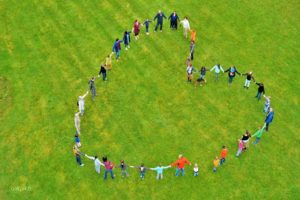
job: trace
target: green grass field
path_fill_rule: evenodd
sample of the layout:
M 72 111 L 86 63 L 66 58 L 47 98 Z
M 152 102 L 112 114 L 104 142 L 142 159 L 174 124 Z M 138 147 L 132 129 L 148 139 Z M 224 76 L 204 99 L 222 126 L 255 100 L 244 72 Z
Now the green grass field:
M 4 1 L 0 2 L 0 106 L 1 148 L 0 199 L 193 199 L 296 199 L 300 197 L 299 146 L 299 119 L 300 115 L 299 100 L 300 83 L 299 78 L 299 13 L 300 3 L 296 0 L 210 1 L 189 0 L 185 1 L 141 1 L 94 0 L 86 1 Z M 86 101 L 86 112 L 82 119 L 81 150 L 90 155 L 105 155 L 117 165 L 122 158 L 130 165 L 138 165 L 143 161 L 146 166 L 154 167 L 161 163 L 166 166 L 175 160 L 181 152 L 193 163 L 199 163 L 200 175 L 196 178 L 192 176 L 192 167 L 186 167 L 186 176 L 176 178 L 174 168 L 165 171 L 163 180 L 157 182 L 154 171 L 147 171 L 145 181 L 140 181 L 137 170 L 129 169 L 130 178 L 122 179 L 119 170 L 115 169 L 116 179 L 103 182 L 103 169 L 100 176 L 95 174 L 93 161 L 83 159 L 85 166 L 81 168 L 76 163 L 72 151 L 75 130 L 73 121 L 77 98 L 87 90 L 89 78 L 98 73 L 99 65 L 110 52 L 115 38 L 121 38 L 124 30 L 130 30 L 135 19 L 152 19 L 160 8 L 167 16 L 175 9 L 181 18 L 189 16 L 192 29 L 197 29 L 197 36 L 194 66 L 198 69 L 203 65 L 210 67 L 219 62 L 225 68 L 235 64 L 239 71 L 244 73 L 252 70 L 257 81 L 265 83 L 266 93 L 272 96 L 271 104 L 275 111 L 275 117 L 270 129 L 257 146 L 250 145 L 249 151 L 236 158 L 237 140 L 247 128 L 252 133 L 264 122 L 263 101 L 259 102 L 254 98 L 257 88 L 253 83 L 248 91 L 243 88 L 245 77 L 236 77 L 231 88 L 227 86 L 227 73 L 218 82 L 214 82 L 212 73 L 207 74 L 208 85 L 196 88 L 186 82 L 184 63 L 189 51 L 189 42 L 183 38 L 181 27 L 178 31 L 170 31 L 168 21 L 164 22 L 164 32 L 153 33 L 154 23 L 150 24 L 151 34 L 146 37 L 144 26 L 139 41 L 132 40 L 130 51 L 122 50 L 120 63 L 113 60 L 113 69 L 108 74 L 108 82 L 96 81 L 97 93 L 96 101 L 92 102 L 89 95 Z M 229 146 L 229 154 L 225 165 L 214 174 L 212 170 L 212 161 L 219 153 L 223 144 Z

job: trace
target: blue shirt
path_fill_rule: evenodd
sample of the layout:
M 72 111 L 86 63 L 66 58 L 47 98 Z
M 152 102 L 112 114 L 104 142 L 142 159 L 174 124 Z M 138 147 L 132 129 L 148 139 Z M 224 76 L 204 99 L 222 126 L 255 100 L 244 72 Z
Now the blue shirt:
M 274 115 L 274 112 L 272 111 L 270 112 L 269 113 L 266 118 L 265 122 L 267 123 L 271 123 L 273 119 Z
M 157 174 L 162 174 L 164 169 L 166 169 L 170 167 L 170 166 L 165 167 L 161 167 L 157 166 L 159 167 L 153 168 L 151 169 L 157 172 Z

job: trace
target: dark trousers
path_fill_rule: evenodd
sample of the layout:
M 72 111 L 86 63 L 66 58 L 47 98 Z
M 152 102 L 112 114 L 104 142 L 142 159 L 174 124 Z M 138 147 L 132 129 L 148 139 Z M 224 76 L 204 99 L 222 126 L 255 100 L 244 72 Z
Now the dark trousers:
M 108 179 L 107 178 L 107 174 L 110 173 L 112 179 L 114 179 L 114 177 L 112 169 L 108 170 L 109 169 L 106 169 L 104 175 L 104 180 Z
M 80 155 L 76 155 L 76 161 L 80 166 L 82 164 Z
M 103 81 L 107 80 L 106 79 L 106 72 L 103 72 L 102 75 Z
M 190 58 L 191 58 L 192 61 L 194 57 L 194 52 L 191 52 Z
M 160 26 L 160 30 L 162 30 L 163 22 L 157 22 L 155 29 L 156 32 L 158 27 L 159 26 Z
M 149 28 L 149 26 L 146 26 L 146 31 L 148 34 Z
M 177 29 L 177 21 L 171 21 L 170 24 L 170 28 Z
M 265 127 L 266 131 L 268 131 L 269 127 L 269 124 L 271 123 L 266 123 L 266 129 Z

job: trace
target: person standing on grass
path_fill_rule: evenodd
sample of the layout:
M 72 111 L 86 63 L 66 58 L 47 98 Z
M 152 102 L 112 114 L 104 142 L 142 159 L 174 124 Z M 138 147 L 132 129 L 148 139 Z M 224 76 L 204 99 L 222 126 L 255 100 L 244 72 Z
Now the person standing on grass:
M 198 166 L 199 165 L 195 164 L 193 169 L 194 173 L 194 175 L 195 177 L 199 175 L 199 171 Z
M 130 35 L 131 31 L 125 31 L 124 34 L 123 39 L 125 47 L 125 50 L 129 50 L 127 49 L 130 48 Z
M 252 71 L 250 71 L 250 72 L 242 74 L 243 75 L 247 76 L 246 77 L 245 84 L 244 83 L 244 88 L 248 89 L 250 87 L 250 83 L 252 79 L 255 83 L 255 81 Z
M 195 42 L 193 41 L 191 41 L 190 48 L 190 59 L 193 60 L 194 58 Z
M 177 26 L 178 26 L 177 22 L 179 21 L 179 17 L 176 12 L 175 10 L 172 14 L 171 12 L 171 14 L 168 18 L 170 21 L 170 28 L 174 30 L 174 29 L 177 30 Z
M 98 76 L 99 78 L 102 73 L 102 77 L 103 81 L 106 81 L 107 79 L 106 69 L 106 65 L 101 65 L 100 68 Z
M 114 179 L 114 175 L 112 169 L 113 171 L 114 166 L 112 162 L 108 161 L 107 157 L 105 155 L 102 159 L 105 169 L 104 178 L 105 181 L 107 178 L 107 174 L 110 173 L 112 179 Z
M 162 179 L 163 179 L 163 170 L 172 167 L 170 165 L 168 166 L 162 166 L 160 163 L 160 165 L 154 168 L 151 168 L 149 169 L 157 172 L 157 177 L 156 178 L 157 180 Z
M 186 17 L 181 21 L 179 22 L 182 24 L 183 28 L 183 33 L 185 38 L 189 37 L 188 36 L 188 32 L 190 31 L 190 25 L 187 17 Z
M 213 161 L 213 172 L 216 172 L 218 167 L 220 163 L 220 160 L 217 156 Z
M 258 90 L 256 95 L 255 98 L 257 98 L 258 102 L 261 98 L 262 94 L 265 94 L 264 84 L 262 83 L 256 83 L 258 86 Z
M 244 150 L 246 150 L 249 146 L 249 142 L 251 135 L 249 131 L 247 129 L 244 135 L 243 133 L 243 135 L 241 139 L 244 145 L 243 151 Z
M 256 137 L 256 139 L 253 144 L 256 145 L 260 140 L 264 131 L 265 127 L 265 124 L 263 127 L 259 127 L 259 130 L 255 132 L 252 136 L 252 137 Z
M 204 66 L 203 65 L 199 71 L 200 73 L 200 79 L 206 80 L 205 79 L 206 72 L 210 70 L 211 69 L 209 69 Z
M 267 115 L 265 121 L 266 132 L 267 130 L 268 132 L 269 126 L 269 124 L 273 121 L 274 115 L 274 113 L 273 108 L 270 108 L 270 110 Z
M 140 27 L 141 26 L 140 22 L 136 19 L 134 22 L 133 27 L 133 31 L 135 36 L 135 40 L 138 40 L 139 39 Z
M 178 157 L 178 160 L 171 164 L 171 166 L 175 166 L 176 168 L 175 176 L 177 177 L 181 171 L 181 175 L 184 176 L 184 168 L 186 164 L 191 165 L 191 163 L 184 157 L 182 157 L 184 156 L 180 154 Z
M 220 161 L 220 165 L 223 165 L 221 164 L 225 163 L 227 154 L 228 152 L 228 148 L 224 145 L 222 148 L 220 155 L 220 159 L 221 157 Z
M 91 156 L 87 156 L 89 155 L 85 154 L 86 157 L 94 161 L 95 169 L 96 173 L 100 174 L 100 166 L 104 166 L 104 164 L 99 160 L 97 155 L 93 157 Z
M 159 25 L 160 27 L 160 32 L 162 32 L 163 22 L 164 17 L 166 19 L 167 19 L 165 15 L 160 11 L 162 10 L 159 10 L 155 17 L 154 18 L 153 22 L 154 21 L 157 19 L 157 24 L 156 24 L 154 32 L 156 32 L 158 28 Z
M 88 85 L 89 83 L 89 88 L 91 92 L 92 95 L 91 95 L 93 102 L 96 95 L 95 80 L 95 78 L 93 77 L 89 80 Z
M 121 42 L 123 42 L 123 40 L 120 40 L 117 38 L 114 43 L 112 50 L 112 53 L 114 53 L 115 51 L 116 55 L 116 59 L 118 62 L 118 60 L 120 56 L 121 46 Z
M 79 109 L 80 115 L 83 116 L 84 112 L 84 107 L 85 103 L 84 100 L 87 95 L 88 95 L 88 90 L 83 96 L 79 96 L 78 98 L 78 102 L 77 102 Z
M 124 161 L 125 160 L 122 160 L 119 167 L 120 167 L 121 171 L 121 177 L 123 178 L 124 177 L 128 177 L 129 176 L 127 170 L 127 166 Z
M 267 96 L 263 95 L 263 96 L 265 99 L 264 113 L 268 113 L 270 109 L 270 102 L 271 96 Z
M 80 134 L 80 112 L 76 112 L 78 113 L 75 113 L 74 120 L 76 131 L 76 133 Z
M 110 70 L 112 67 L 112 57 L 113 53 L 112 53 L 106 57 L 106 59 L 105 64 L 108 70 Z
M 130 166 L 128 167 L 134 168 L 138 168 L 140 173 L 140 176 L 141 180 L 144 180 L 145 176 L 146 170 L 150 168 L 146 168 L 143 163 L 141 165 L 136 167 L 134 166 Z
M 238 157 L 242 152 L 244 148 L 244 144 L 242 140 L 238 140 L 239 144 L 238 142 L 238 150 L 236 154 L 236 157 Z
M 196 38 L 196 31 L 195 30 L 191 30 L 191 42 L 192 40 L 195 44 Z
M 75 143 L 75 144 L 79 149 L 81 146 L 80 139 L 78 134 L 76 133 L 74 137 Z
M 231 67 L 224 71 L 224 72 L 228 72 L 228 78 L 229 76 L 228 84 L 231 85 L 234 78 L 236 74 L 236 73 L 240 75 L 241 75 L 237 70 L 235 66 L 231 66 Z
M 147 18 L 143 24 L 144 26 L 145 24 L 146 30 L 146 34 L 149 35 L 149 25 L 152 21 L 148 19 Z
M 191 62 L 189 66 L 188 65 L 186 70 L 187 74 L 187 80 L 188 82 L 192 82 L 193 76 L 193 71 L 196 71 L 192 65 Z
M 76 159 L 77 164 L 82 167 L 83 165 L 84 167 L 84 165 L 81 160 L 81 154 L 82 154 L 79 150 L 75 144 L 73 147 L 73 153 Z
M 220 64 L 216 64 L 210 71 L 214 71 L 215 73 L 215 80 L 216 82 L 219 78 L 219 75 L 221 71 L 224 73 L 224 71 L 221 65 Z

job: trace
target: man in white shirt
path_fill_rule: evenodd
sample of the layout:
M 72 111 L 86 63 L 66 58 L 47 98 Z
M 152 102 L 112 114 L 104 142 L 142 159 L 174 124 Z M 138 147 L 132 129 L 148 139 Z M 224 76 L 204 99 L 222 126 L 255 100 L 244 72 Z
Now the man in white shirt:
M 80 112 L 76 112 L 78 113 L 75 113 L 74 120 L 76 131 L 79 135 L 80 133 L 80 114 L 79 116 Z
M 95 168 L 96 171 L 99 175 L 100 173 L 100 168 L 101 164 L 103 166 L 105 165 L 99 160 L 97 156 L 93 157 L 91 156 L 87 156 L 89 155 L 85 154 L 86 157 L 92 160 L 94 160 Z
M 183 32 L 186 39 L 188 35 L 188 33 L 190 30 L 190 25 L 187 17 L 185 17 L 184 20 L 181 21 L 180 23 L 181 23 L 183 27 Z
M 85 102 L 84 104 L 84 99 L 88 94 L 88 90 L 83 96 L 79 96 L 78 99 L 78 104 L 80 115 L 82 116 L 84 112 L 84 106 Z

